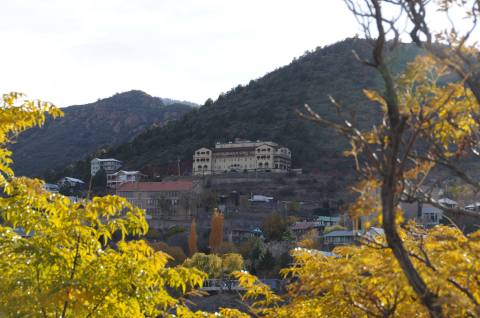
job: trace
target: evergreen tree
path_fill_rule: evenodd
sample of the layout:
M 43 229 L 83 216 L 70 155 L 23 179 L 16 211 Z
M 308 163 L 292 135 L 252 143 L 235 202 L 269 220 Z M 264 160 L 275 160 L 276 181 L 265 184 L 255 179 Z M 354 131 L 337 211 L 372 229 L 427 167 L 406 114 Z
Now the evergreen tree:
M 102 167 L 95 175 L 92 179 L 92 186 L 95 187 L 100 187 L 105 188 L 107 184 L 107 176 L 106 172 Z
M 261 258 L 258 265 L 258 269 L 268 271 L 273 269 L 275 265 L 275 259 L 269 249 L 268 248 Z

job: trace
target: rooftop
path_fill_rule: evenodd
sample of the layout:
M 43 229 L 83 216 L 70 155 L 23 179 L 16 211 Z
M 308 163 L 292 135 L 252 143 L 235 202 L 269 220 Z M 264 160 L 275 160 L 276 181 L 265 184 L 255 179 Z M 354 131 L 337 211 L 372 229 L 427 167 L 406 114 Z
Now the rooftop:
M 453 205 L 457 205 L 458 203 L 455 201 L 451 199 L 447 198 L 442 198 L 438 200 L 438 203 L 443 204 Z
M 305 230 L 319 226 L 319 223 L 317 222 L 301 221 L 303 222 L 297 222 L 291 226 L 291 229 L 294 230 Z
M 141 174 L 140 171 L 129 171 L 121 170 L 117 172 L 112 174 L 112 175 L 123 174 L 128 175 L 132 175 Z
M 98 158 L 94 158 L 92 161 L 96 160 L 101 162 L 112 161 L 120 162 L 122 161 L 112 158 L 103 158 L 105 159 Z
M 193 181 L 189 180 L 182 180 L 180 181 L 153 182 L 124 183 L 126 184 L 121 185 L 117 191 L 122 192 L 135 192 L 139 191 L 148 192 L 171 191 L 187 191 L 193 189 Z
M 239 146 L 241 147 L 222 148 L 215 148 L 214 151 L 216 153 L 228 152 L 243 151 L 254 151 L 256 147 L 248 146 L 243 147 Z
M 347 236 L 354 236 L 356 235 L 352 232 L 354 231 L 342 230 L 336 230 L 324 235 L 324 237 L 330 237 Z
M 79 179 L 70 177 L 64 177 L 65 180 L 77 183 L 85 183 L 85 182 Z

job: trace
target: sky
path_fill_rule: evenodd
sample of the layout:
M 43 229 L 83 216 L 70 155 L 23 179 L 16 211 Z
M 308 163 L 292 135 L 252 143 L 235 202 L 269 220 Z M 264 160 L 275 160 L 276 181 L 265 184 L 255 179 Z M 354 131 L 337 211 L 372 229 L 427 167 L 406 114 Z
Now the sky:
M 331 44 L 362 32 L 342 0 L 17 0 L 0 2 L 0 92 L 17 91 L 26 93 L 29 97 L 50 101 L 61 107 L 92 102 L 127 90 L 138 89 L 155 96 L 189 101 L 201 104 L 208 98 L 214 98 L 239 84 L 244 84 L 288 63 L 308 50 Z
M 30 97 L 51 101 L 60 107 L 91 102 L 121 92 L 137 88 L 152 95 L 194 102 L 201 104 L 209 97 L 213 98 L 239 84 L 244 84 L 290 62 L 307 50 L 333 43 L 360 32 L 341 0 L 154 0 L 17 0 L 0 2 L 0 92 L 21 91 Z

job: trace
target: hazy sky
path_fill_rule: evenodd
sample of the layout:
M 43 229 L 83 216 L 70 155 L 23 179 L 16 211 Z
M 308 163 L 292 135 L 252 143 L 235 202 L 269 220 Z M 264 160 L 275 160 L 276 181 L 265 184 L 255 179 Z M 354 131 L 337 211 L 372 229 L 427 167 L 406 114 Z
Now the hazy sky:
M 342 0 L 13 0 L 0 2 L 0 93 L 13 90 L 27 93 L 29 97 L 49 100 L 61 106 L 91 102 L 126 90 L 139 89 L 153 95 L 202 103 L 209 97 L 216 98 L 219 94 L 284 65 L 307 50 L 333 43 L 361 32 Z
M 139 89 L 153 95 L 202 103 L 209 97 L 216 98 L 221 92 L 249 81 L 288 63 L 303 52 L 352 36 L 359 31 L 341 0 L 96 0 L 16 0 L 12 1 L 0 1 L 0 89 L 1 93 L 13 90 L 27 93 L 29 97 L 49 100 L 61 106 L 87 103 L 125 90 Z

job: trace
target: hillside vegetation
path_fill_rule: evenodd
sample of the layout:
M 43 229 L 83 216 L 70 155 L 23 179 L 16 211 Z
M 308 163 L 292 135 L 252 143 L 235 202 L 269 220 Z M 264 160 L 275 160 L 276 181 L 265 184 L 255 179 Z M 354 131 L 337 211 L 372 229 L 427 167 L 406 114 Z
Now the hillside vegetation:
M 294 167 L 325 171 L 339 170 L 348 172 L 352 167 L 351 162 L 344 158 L 342 153 L 347 147 L 347 142 L 327 128 L 306 121 L 297 115 L 296 110 L 308 104 L 324 117 L 333 120 L 339 120 L 339 115 L 329 96 L 334 97 L 342 106 L 341 113 L 362 127 L 370 127 L 380 116 L 379 106 L 366 101 L 361 90 L 367 88 L 378 88 L 380 82 L 375 72 L 358 62 L 352 53 L 354 51 L 363 58 L 368 58 L 371 51 L 370 44 L 365 40 L 354 38 L 306 53 L 289 64 L 243 86 L 238 86 L 220 95 L 216 101 L 209 100 L 201 107 L 190 112 L 180 120 L 161 127 L 150 129 L 129 142 L 113 148 L 105 154 L 123 160 L 128 168 L 141 169 L 163 165 L 180 159 L 189 160 L 194 150 L 202 146 L 213 147 L 216 141 L 225 142 L 237 138 L 271 140 L 287 146 L 292 150 Z M 401 46 L 391 63 L 393 68 L 400 69 L 419 52 L 412 46 L 407 44 Z M 63 172 L 76 175 L 89 166 L 86 161 Z
M 60 169 L 69 164 L 73 163 L 102 148 L 110 147 L 130 141 L 136 136 L 152 126 L 162 127 L 167 123 L 178 119 L 191 110 L 193 106 L 172 101 L 165 102 L 160 98 L 151 96 L 141 91 L 130 91 L 106 98 L 90 104 L 74 106 L 63 108 L 65 116 L 54 120 L 48 119 L 44 127 L 31 129 L 23 133 L 17 138 L 17 142 L 11 145 L 14 155 L 15 170 L 19 175 L 36 176 L 44 174 L 47 170 Z

